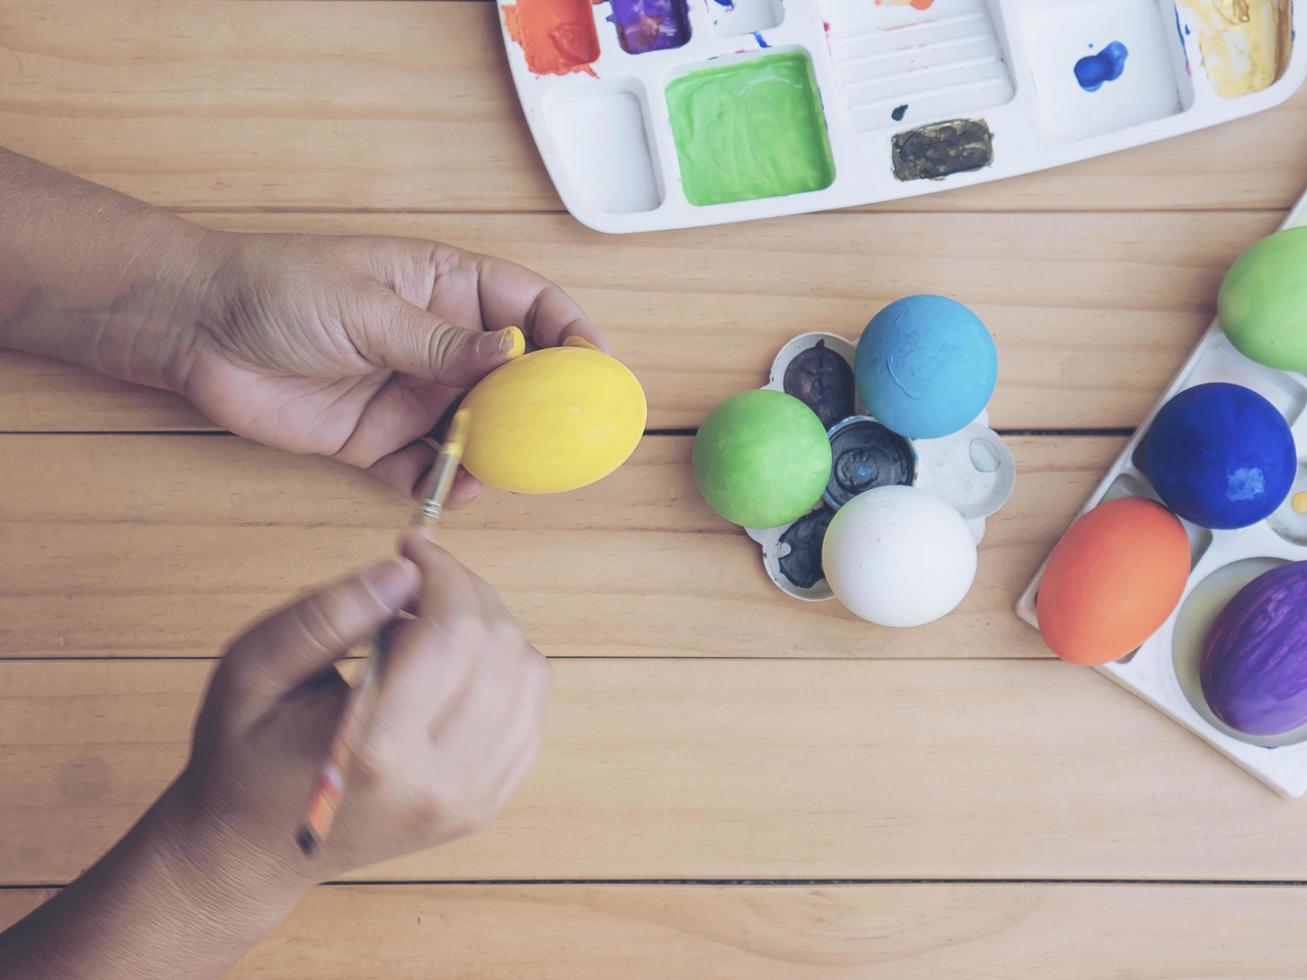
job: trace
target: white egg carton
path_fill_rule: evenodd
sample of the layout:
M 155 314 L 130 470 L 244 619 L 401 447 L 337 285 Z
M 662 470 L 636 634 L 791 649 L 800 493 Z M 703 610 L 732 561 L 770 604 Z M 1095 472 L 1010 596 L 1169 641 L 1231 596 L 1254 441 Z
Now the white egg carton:
M 1229 382 L 1245 386 L 1265 396 L 1288 420 L 1300 458 L 1294 483 L 1284 503 L 1267 520 L 1239 530 L 1210 530 L 1182 521 L 1191 544 L 1192 567 L 1182 600 L 1163 626 L 1131 655 L 1096 669 L 1198 735 L 1283 796 L 1297 798 L 1307 791 L 1307 726 L 1272 738 L 1255 738 L 1238 733 L 1221 723 L 1205 704 L 1198 679 L 1198 662 L 1205 637 L 1215 616 L 1246 583 L 1280 562 L 1307 560 L 1307 514 L 1298 514 L 1291 505 L 1295 495 L 1307 490 L 1307 376 L 1264 367 L 1239 353 L 1229 342 L 1215 321 L 1167 390 L 1137 430 L 1079 514 L 1083 514 L 1106 500 L 1129 496 L 1159 499 L 1136 460 L 1139 447 L 1160 408 L 1181 390 L 1206 382 Z M 1035 600 L 1046 561 L 1017 603 L 1016 611 L 1023 620 L 1038 629 Z M 1307 195 L 1291 213 L 1283 228 L 1307 224 Z
M 781 349 L 773 362 L 766 388 L 797 396 L 817 412 L 832 439 L 849 425 L 874 425 L 884 432 L 886 443 L 911 458 L 909 484 L 928 490 L 953 505 L 966 521 L 977 544 L 982 540 L 987 517 L 999 510 L 1011 495 L 1015 481 L 1015 464 L 1010 451 L 1001 438 L 987 426 L 987 411 L 957 432 L 943 438 L 910 440 L 890 432 L 868 414 L 853 382 L 856 344 L 834 333 L 809 332 L 794 338 Z M 775 528 L 745 528 L 747 534 L 762 546 L 764 568 L 773 582 L 788 595 L 813 602 L 833 597 L 824 577 L 795 581 L 785 572 L 793 552 L 791 532 L 809 522 L 827 521 L 844 501 L 876 483 L 874 464 L 847 452 L 833 460 L 832 477 L 823 501 L 800 520 Z M 798 376 L 789 370 L 796 360 L 813 350 L 833 352 L 847 368 L 847 375 L 835 364 L 835 371 L 824 372 L 818 394 L 801 393 Z M 812 572 L 820 573 L 820 547 L 825 525 L 821 525 L 809 560 L 817 562 Z M 831 397 L 832 388 L 843 392 L 843 397 Z M 822 390 L 829 398 L 823 405 Z
M 1307 55 L 1291 38 L 1307 30 L 1307 4 L 1272 0 L 1282 41 L 1262 89 L 1225 99 L 1214 82 L 1246 67 L 1235 30 L 1204 37 L 1216 22 L 1217 0 L 933 0 L 924 11 L 904 0 L 678 0 L 689 27 L 688 41 L 676 48 L 629 54 L 620 43 L 613 0 L 514 0 L 502 4 L 503 33 L 516 90 L 542 158 L 567 209 L 590 228 L 616 233 L 699 226 L 846 207 L 970 185 L 1056 166 L 1197 130 L 1270 108 L 1288 98 L 1307 77 Z M 833 172 L 826 187 L 698 207 L 688 201 L 666 95 L 668 84 L 695 70 L 794 52 L 805 58 L 817 96 L 812 133 L 826 132 Z M 553 34 L 584 60 L 557 74 L 537 60 L 535 74 L 519 40 L 524 12 L 567 9 Z M 1077 77 L 1076 65 L 1116 43 L 1128 52 L 1119 76 L 1088 92 Z M 745 132 L 742 118 L 712 119 L 721 132 Z M 639 11 L 659 13 L 660 0 L 644 0 Z M 620 12 L 632 3 L 615 0 Z

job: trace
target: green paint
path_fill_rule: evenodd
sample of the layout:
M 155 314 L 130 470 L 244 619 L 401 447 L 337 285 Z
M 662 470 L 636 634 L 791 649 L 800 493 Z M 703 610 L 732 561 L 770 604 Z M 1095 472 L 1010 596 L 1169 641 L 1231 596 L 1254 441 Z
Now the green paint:
M 1252 246 L 1239 258 L 1226 275 L 1219 294 L 1219 319 L 1233 346 L 1252 360 L 1276 369 L 1307 372 L 1307 226 L 1278 232 Z
M 706 417 L 695 438 L 691 466 L 699 489 L 710 506 L 728 521 L 748 527 L 774 527 L 793 522 L 811 510 L 821 498 L 832 470 L 832 452 L 824 427 L 814 412 L 799 399 L 779 391 L 764 389 L 739 393 L 722 402 Z
M 786 52 L 696 71 L 673 80 L 666 89 L 667 103 L 686 197 L 691 204 L 700 206 L 794 194 L 827 188 L 835 177 L 823 112 L 813 79 L 810 60 L 804 52 Z

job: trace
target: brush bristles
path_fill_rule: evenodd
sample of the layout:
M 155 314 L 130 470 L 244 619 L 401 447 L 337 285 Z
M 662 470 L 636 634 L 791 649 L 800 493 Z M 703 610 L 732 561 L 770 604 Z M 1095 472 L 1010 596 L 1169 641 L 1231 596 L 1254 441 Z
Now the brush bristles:
M 463 455 L 470 427 L 471 412 L 465 408 L 460 408 L 455 414 L 452 420 L 442 448 L 442 452 L 460 459 Z

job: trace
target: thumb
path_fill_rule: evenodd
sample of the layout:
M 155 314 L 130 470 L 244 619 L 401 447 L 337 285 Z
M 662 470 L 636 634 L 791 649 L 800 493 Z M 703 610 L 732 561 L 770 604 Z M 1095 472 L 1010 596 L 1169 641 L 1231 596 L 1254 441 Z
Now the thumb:
M 405 558 L 391 558 L 324 587 L 267 616 L 238 638 L 225 655 L 221 669 L 243 703 L 235 710 L 257 714 L 345 656 L 350 648 L 374 634 L 414 597 L 419 583 L 419 571 L 412 561 Z
M 491 333 L 460 327 L 405 301 L 397 295 L 387 292 L 374 319 L 363 327 L 362 353 L 372 362 L 399 372 L 452 387 L 468 387 L 500 365 L 525 351 L 525 336 L 518 327 L 510 327 Z

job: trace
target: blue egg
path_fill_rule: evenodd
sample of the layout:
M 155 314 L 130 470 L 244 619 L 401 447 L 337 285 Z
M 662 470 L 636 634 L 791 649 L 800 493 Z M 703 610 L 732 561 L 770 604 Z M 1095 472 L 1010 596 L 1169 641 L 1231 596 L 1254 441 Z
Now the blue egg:
M 1293 436 L 1283 416 L 1265 397 L 1243 386 L 1227 383 L 1206 383 L 1181 391 L 1162 407 L 1145 437 L 1141 462 L 1164 504 L 1179 516 L 1199 526 L 1214 529 L 1231 529 L 1249 526 L 1269 516 L 1287 496 L 1296 474 L 1296 454 Z
M 910 438 L 939 438 L 953 433 L 976 419 L 987 405 L 996 384 L 997 354 L 994 342 L 982 321 L 964 305 L 943 296 L 916 295 L 893 302 L 871 320 L 858 343 L 855 360 L 855 373 L 858 392 L 871 415 L 897 434 Z

